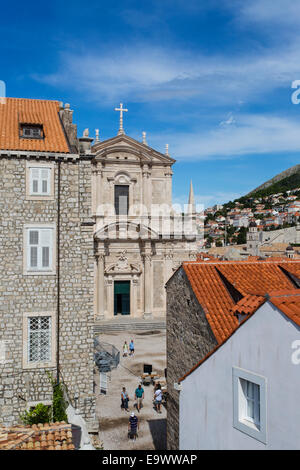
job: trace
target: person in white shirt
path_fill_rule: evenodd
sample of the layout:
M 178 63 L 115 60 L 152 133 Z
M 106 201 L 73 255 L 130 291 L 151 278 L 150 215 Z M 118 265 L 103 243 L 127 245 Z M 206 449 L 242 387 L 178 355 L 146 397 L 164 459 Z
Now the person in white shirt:
M 162 394 L 161 386 L 159 383 L 156 387 L 154 394 L 154 400 L 155 408 L 158 413 L 161 413 Z

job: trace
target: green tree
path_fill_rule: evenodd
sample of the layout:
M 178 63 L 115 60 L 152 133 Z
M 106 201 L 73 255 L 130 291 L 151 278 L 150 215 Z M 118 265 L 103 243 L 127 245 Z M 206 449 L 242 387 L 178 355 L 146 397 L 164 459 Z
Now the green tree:
M 49 423 L 51 420 L 51 409 L 50 407 L 43 404 L 44 403 L 39 403 L 33 408 L 28 411 L 26 410 L 23 415 L 20 416 L 20 417 L 22 421 L 25 425 L 30 425 L 42 423 Z
M 247 240 L 247 231 L 246 227 L 241 227 L 237 236 L 237 244 L 245 244 Z

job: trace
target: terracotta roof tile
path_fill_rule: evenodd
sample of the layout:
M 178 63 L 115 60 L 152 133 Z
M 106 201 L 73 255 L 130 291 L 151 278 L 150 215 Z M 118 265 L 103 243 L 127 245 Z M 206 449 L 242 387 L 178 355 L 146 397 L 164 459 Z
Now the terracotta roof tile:
M 271 292 L 269 294 L 269 301 L 274 305 L 299 326 L 300 326 L 300 289 L 295 289 L 292 291 L 286 290 Z
M 75 449 L 72 438 L 71 424 L 68 424 L 64 422 L 56 422 L 58 423 L 42 424 L 27 426 L 16 426 L 9 428 L 0 428 L 0 450 L 62 450 L 66 449 L 71 450 Z
M 244 315 L 248 315 L 253 313 L 260 306 L 266 301 L 265 297 L 248 294 L 244 297 L 232 308 L 231 312 L 235 315 L 239 314 Z
M 70 153 L 69 148 L 59 116 L 59 101 L 40 100 L 17 98 L 5 98 L 0 104 L 0 150 L 7 150 L 40 151 L 45 152 Z M 43 127 L 44 135 L 44 139 L 34 139 L 20 138 L 19 124 L 41 124 Z
M 282 289 L 284 290 L 271 291 L 263 297 L 258 296 L 254 299 L 255 296 L 247 296 L 235 305 L 237 307 L 243 305 L 251 305 L 250 310 L 253 306 L 254 310 L 250 314 L 254 314 L 261 305 L 268 300 L 296 324 L 300 327 L 300 289 Z M 250 315 L 248 315 L 242 321 L 236 329 L 231 332 L 224 341 L 220 343 L 214 348 L 181 378 L 177 381 L 180 383 L 219 349 L 235 332 L 239 328 L 249 319 Z
M 245 300 L 243 306 L 247 307 L 248 313 L 253 312 L 262 301 L 258 297 L 263 297 L 268 292 L 281 289 L 293 290 L 295 286 L 292 281 L 288 278 L 280 268 L 280 266 L 284 267 L 287 271 L 291 272 L 300 279 L 300 262 L 295 260 L 291 261 L 284 261 L 282 258 L 279 262 L 271 260 L 257 261 L 205 261 L 183 262 L 183 268 L 199 303 L 202 307 L 215 337 L 218 343 L 222 343 L 238 326 L 238 320 L 233 314 L 233 310 L 237 302 L 233 300 L 218 271 L 222 274 L 227 281 L 236 289 Z

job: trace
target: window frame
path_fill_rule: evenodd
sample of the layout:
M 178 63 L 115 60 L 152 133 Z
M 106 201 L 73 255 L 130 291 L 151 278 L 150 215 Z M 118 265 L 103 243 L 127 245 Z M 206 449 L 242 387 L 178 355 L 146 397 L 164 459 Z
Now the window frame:
M 27 312 L 23 313 L 23 357 L 22 363 L 23 369 L 51 368 L 56 366 L 56 316 L 54 311 L 46 311 L 42 312 Z M 29 333 L 29 319 L 35 317 L 39 318 L 44 317 L 49 317 L 51 320 L 50 343 L 50 359 L 46 361 L 38 361 L 34 362 L 29 360 L 29 342 L 30 338 Z
M 50 223 L 38 223 L 34 224 L 24 224 L 23 243 L 23 275 L 56 275 L 56 224 Z M 41 266 L 43 258 L 43 255 L 41 256 L 44 247 L 41 246 L 40 241 L 37 245 L 37 253 L 40 253 L 40 257 L 38 257 L 38 260 L 41 259 L 36 268 L 30 266 L 31 247 L 30 244 L 30 231 L 39 231 L 39 239 L 41 231 L 46 229 L 52 231 L 52 238 L 51 243 L 49 246 L 49 267 L 44 268 Z M 36 246 L 33 243 L 32 246 Z
M 232 370 L 233 386 L 233 427 L 255 439 L 265 444 L 267 443 L 267 379 L 262 376 L 246 370 L 234 366 Z M 255 418 L 252 422 L 250 417 L 245 415 L 245 407 L 247 406 L 247 402 L 241 380 L 250 382 L 259 386 L 259 411 L 260 417 L 259 424 Z
M 129 203 L 130 185 L 128 184 L 123 184 L 117 183 L 115 184 L 114 185 L 114 203 L 115 215 L 118 217 L 128 217 L 129 213 L 129 207 L 130 207 Z M 127 205 L 126 212 L 125 214 L 121 214 L 120 211 L 120 196 L 124 196 L 123 195 L 119 195 L 118 199 L 117 196 L 117 188 L 126 188 L 127 190 Z
M 54 190 L 55 184 L 54 178 L 55 178 L 54 166 L 53 162 L 46 163 L 34 162 L 26 162 L 26 200 L 54 200 L 54 196 L 55 194 Z M 50 172 L 48 176 L 48 192 L 46 193 L 39 192 L 35 194 L 32 190 L 32 178 L 31 174 L 33 169 L 37 169 L 41 172 L 44 169 L 48 169 Z M 39 186 L 42 184 L 40 182 Z
M 21 123 L 20 126 L 20 138 L 23 139 L 39 140 L 43 140 L 44 138 L 44 132 L 43 125 L 41 124 L 31 124 Z M 26 130 L 26 129 L 30 131 L 30 135 L 25 135 L 24 131 Z M 34 131 L 37 130 L 39 134 L 35 135 Z

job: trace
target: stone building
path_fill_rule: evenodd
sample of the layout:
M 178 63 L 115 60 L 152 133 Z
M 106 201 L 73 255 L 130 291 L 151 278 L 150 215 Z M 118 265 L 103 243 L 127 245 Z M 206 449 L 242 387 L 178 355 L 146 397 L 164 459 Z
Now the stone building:
M 168 449 L 175 450 L 179 448 L 179 400 L 180 386 L 178 382 L 186 373 L 227 339 L 236 329 L 243 318 L 257 306 L 258 296 L 264 296 L 269 292 L 284 289 L 289 292 L 300 287 L 300 261 L 290 261 L 285 258 L 281 260 L 245 261 L 208 261 L 186 262 L 176 271 L 167 283 L 167 377 L 168 399 L 167 434 L 167 443 Z M 235 316 L 234 311 L 238 309 L 239 315 Z
M 121 115 L 120 128 L 117 136 L 102 142 L 96 140 L 92 148 L 93 156 L 93 205 L 92 210 L 96 220 L 95 239 L 96 262 L 95 269 L 95 321 L 109 320 L 120 315 L 129 315 L 133 318 L 165 317 L 166 305 L 165 284 L 183 260 L 196 259 L 196 240 L 193 214 L 187 214 L 184 221 L 181 213 L 175 213 L 172 207 L 172 167 L 175 161 L 167 154 L 162 154 L 147 145 L 145 132 L 142 143 L 124 134 L 122 118 L 123 109 L 120 105 Z M 190 212 L 193 212 L 194 202 L 192 193 L 189 202 Z
M 79 146 L 84 150 L 85 140 L 78 142 L 76 127 L 72 122 L 72 112 L 68 106 L 55 101 L 7 98 L 0 101 L 0 207 L 1 221 L 0 244 L 0 312 L 1 317 L 0 346 L 0 423 L 13 426 L 18 420 L 20 413 L 39 402 L 51 404 L 52 390 L 45 371 L 48 371 L 67 386 L 69 398 L 73 403 L 76 396 L 77 406 L 90 425 L 94 424 L 95 402 L 93 390 L 93 327 L 94 265 L 93 222 L 90 217 L 91 199 L 91 154 L 79 151 Z
M 300 225 L 299 223 L 295 226 L 290 227 L 282 229 L 270 231 L 266 231 L 260 230 L 255 222 L 251 222 L 249 225 L 249 230 L 247 233 L 247 245 L 245 255 L 249 254 L 255 256 L 265 256 L 265 252 L 267 252 L 269 248 L 272 252 L 272 247 L 274 247 L 275 255 L 278 247 L 285 244 L 287 245 L 291 244 L 300 245 Z

